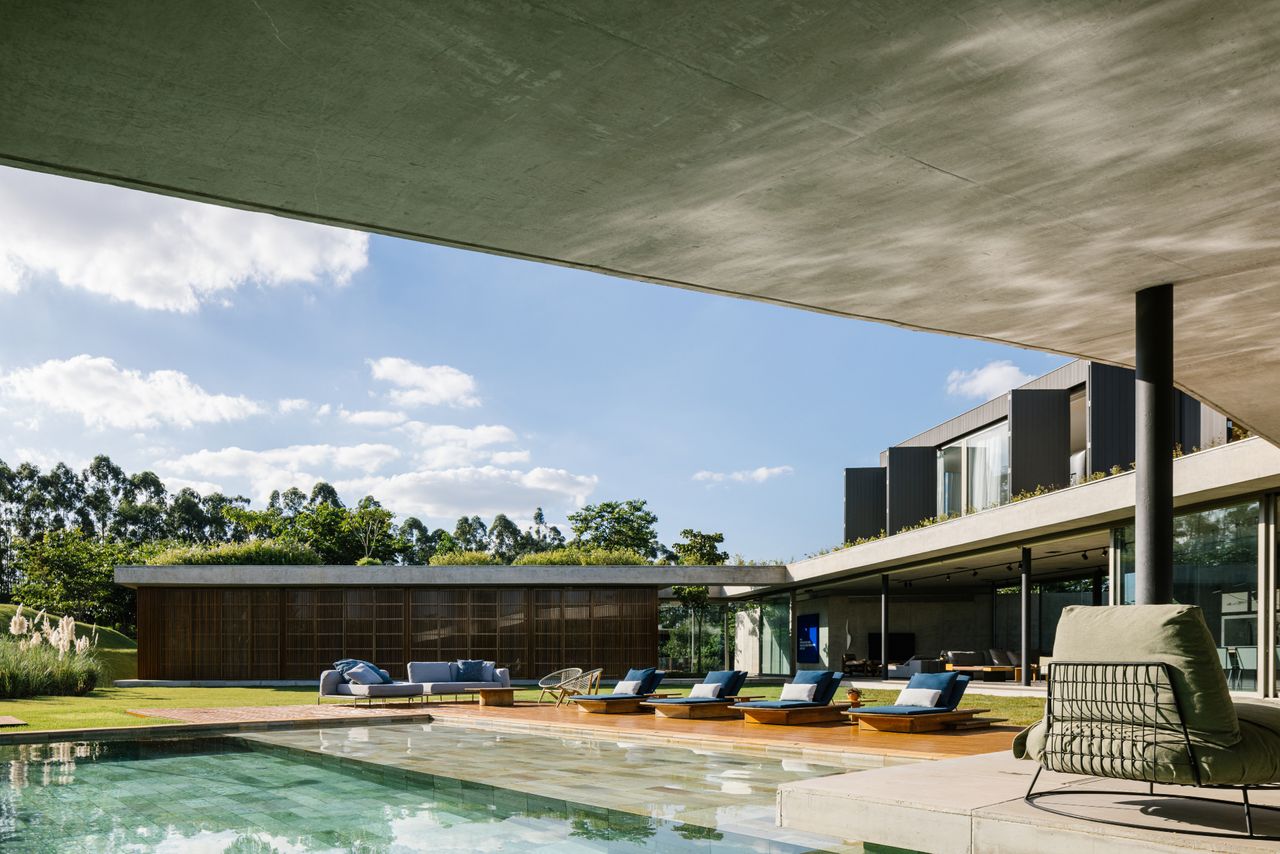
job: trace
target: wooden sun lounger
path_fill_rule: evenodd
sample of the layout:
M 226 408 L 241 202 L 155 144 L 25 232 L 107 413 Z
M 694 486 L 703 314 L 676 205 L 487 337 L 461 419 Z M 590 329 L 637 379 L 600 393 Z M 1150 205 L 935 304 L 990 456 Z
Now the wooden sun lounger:
M 991 710 L 988 709 L 961 709 L 949 712 L 928 713 L 911 715 L 905 714 L 874 714 L 860 713 L 856 708 L 845 712 L 862 730 L 904 733 L 915 733 L 935 731 L 946 729 L 972 729 L 988 727 L 1007 719 L 1000 718 L 980 718 L 976 716 Z
M 776 708 L 741 706 L 737 707 L 742 713 L 748 723 L 776 725 L 793 725 L 839 721 L 844 711 L 850 706 L 847 702 L 839 705 L 807 706 L 795 708 Z
M 659 716 L 671 718 L 692 719 L 743 718 L 743 711 L 734 707 L 733 703 L 762 699 L 762 696 L 737 696 L 725 698 L 721 701 L 701 703 L 655 703 L 645 702 L 640 705 L 654 710 Z
M 623 699 L 609 699 L 611 695 L 605 694 L 598 695 L 576 695 L 573 699 L 580 711 L 589 713 L 610 714 L 628 714 L 642 711 L 641 706 L 650 698 L 672 696 L 668 694 L 656 694 L 645 696 L 639 696 Z

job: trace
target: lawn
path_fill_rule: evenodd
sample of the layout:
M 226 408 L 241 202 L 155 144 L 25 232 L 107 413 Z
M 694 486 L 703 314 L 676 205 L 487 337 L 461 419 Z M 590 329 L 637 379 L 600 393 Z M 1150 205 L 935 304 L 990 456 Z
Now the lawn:
M 169 722 L 158 718 L 142 718 L 127 714 L 127 709 L 146 708 L 226 707 L 307 704 L 315 702 L 316 691 L 314 687 L 244 688 L 108 688 L 98 689 L 84 697 L 53 697 L 0 701 L 0 715 L 13 715 L 27 722 L 30 729 L 66 729 L 88 727 L 133 726 Z M 1041 717 L 1044 700 L 1031 697 L 1003 697 L 971 696 L 963 705 L 990 708 L 992 716 L 1007 717 L 1011 724 L 1027 725 Z M 891 703 L 896 696 L 896 689 L 866 691 L 863 704 Z M 780 686 L 751 687 L 751 693 L 776 699 Z M 516 699 L 531 701 L 538 698 L 538 689 L 517 691 Z M 687 693 L 687 688 L 675 688 L 672 693 Z

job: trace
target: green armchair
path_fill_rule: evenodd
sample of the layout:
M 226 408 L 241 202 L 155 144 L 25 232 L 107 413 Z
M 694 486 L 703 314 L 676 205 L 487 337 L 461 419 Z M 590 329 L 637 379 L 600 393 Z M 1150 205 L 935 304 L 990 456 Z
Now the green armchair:
M 1152 795 L 1156 784 L 1239 789 L 1242 793 L 1246 833 L 1255 838 L 1248 789 L 1280 783 L 1280 707 L 1259 702 L 1232 700 L 1212 636 L 1198 607 L 1178 605 L 1108 607 L 1073 606 L 1064 610 L 1057 631 L 1045 718 L 1018 735 L 1013 746 L 1015 756 L 1040 763 L 1026 795 L 1027 801 L 1044 810 L 1066 814 L 1048 805 L 1057 791 L 1033 792 L 1041 770 L 1149 783 Z M 1182 831 L 1200 835 L 1222 835 L 1212 831 Z

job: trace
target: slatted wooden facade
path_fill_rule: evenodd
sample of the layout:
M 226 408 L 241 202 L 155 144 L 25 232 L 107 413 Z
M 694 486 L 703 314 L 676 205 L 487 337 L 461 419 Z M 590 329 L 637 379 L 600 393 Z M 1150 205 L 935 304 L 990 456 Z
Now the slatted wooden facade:
M 441 661 L 468 658 L 492 660 L 511 669 L 514 678 L 536 678 L 563 666 L 604 667 L 607 676 L 620 676 L 630 667 L 655 665 L 658 651 L 657 590 L 644 588 L 348 587 L 138 587 L 138 678 L 183 680 L 312 679 L 338 659 L 349 657 L 371 660 L 403 679 L 407 661 Z

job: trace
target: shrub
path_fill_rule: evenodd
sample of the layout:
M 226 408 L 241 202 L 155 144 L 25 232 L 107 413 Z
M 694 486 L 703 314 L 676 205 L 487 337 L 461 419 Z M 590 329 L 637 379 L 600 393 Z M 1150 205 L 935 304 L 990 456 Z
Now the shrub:
M 0 637 L 0 697 L 9 699 L 42 695 L 82 695 L 92 691 L 105 676 L 105 669 L 95 653 L 96 636 L 76 636 L 76 623 L 72 618 L 63 616 L 54 625 L 43 612 L 30 619 L 23 614 L 24 609 L 20 606 L 9 621 L 9 637 Z
M 316 552 L 304 545 L 267 539 L 238 543 L 228 543 L 210 546 L 200 545 L 172 547 L 158 553 L 147 561 L 148 565 L 159 566 L 186 565 L 318 565 L 323 562 Z
M 578 565 L 582 566 L 619 565 L 647 565 L 648 561 L 643 557 L 629 550 L 623 549 L 585 548 L 569 546 L 562 548 L 522 555 L 513 561 L 513 565 Z
M 494 556 L 484 551 L 451 551 L 436 554 L 431 557 L 428 565 L 435 566 L 493 565 L 497 565 L 501 562 Z
M 15 541 L 13 567 L 20 579 L 12 592 L 16 601 L 23 601 L 30 607 L 46 609 L 50 612 L 72 616 L 83 621 L 132 631 L 134 618 L 134 591 L 114 584 L 114 567 L 137 559 L 128 546 L 113 542 L 101 542 L 74 529 L 48 532 L 41 537 Z
M 356 561 L 355 565 L 361 567 L 370 567 L 383 565 L 382 562 L 375 558 L 371 557 L 361 557 Z

